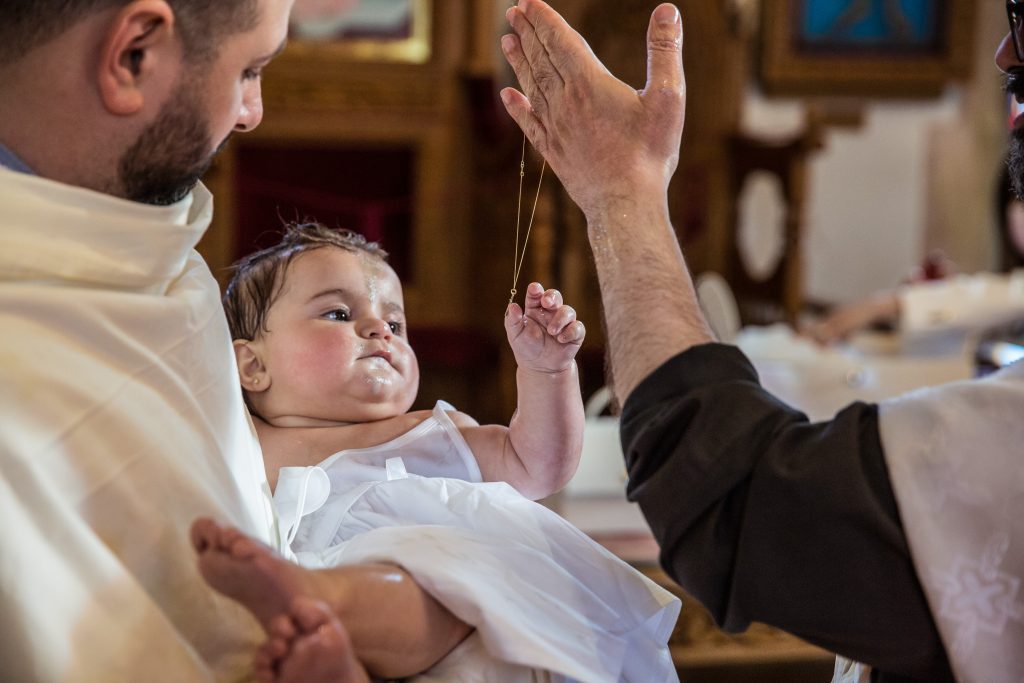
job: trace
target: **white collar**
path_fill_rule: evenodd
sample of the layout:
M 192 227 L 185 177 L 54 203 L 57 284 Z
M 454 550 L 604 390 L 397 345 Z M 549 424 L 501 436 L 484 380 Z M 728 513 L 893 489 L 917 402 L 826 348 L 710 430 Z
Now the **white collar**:
M 200 184 L 184 199 L 170 206 L 152 206 L 121 199 L 93 191 L 11 171 L 0 169 L 0 281 L 68 281 L 90 286 L 132 290 L 163 291 L 182 271 L 188 257 L 209 225 L 212 214 L 212 195 Z

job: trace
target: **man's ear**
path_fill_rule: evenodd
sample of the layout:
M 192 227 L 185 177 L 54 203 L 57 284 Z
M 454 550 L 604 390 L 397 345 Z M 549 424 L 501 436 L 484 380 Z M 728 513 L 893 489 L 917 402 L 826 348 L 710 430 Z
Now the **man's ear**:
M 180 49 L 176 47 L 177 35 L 174 12 L 165 0 L 135 0 L 122 8 L 111 23 L 101 50 L 98 79 L 99 90 L 104 104 L 111 113 L 119 115 L 131 115 L 139 112 L 144 104 L 143 86 L 156 78 L 159 70 L 163 70 L 168 78 L 177 78 L 177 68 L 172 69 L 174 56 L 180 54 Z
M 270 373 L 264 365 L 254 342 L 247 340 L 233 340 L 233 345 L 242 388 L 246 391 L 252 393 L 259 393 L 267 390 L 271 383 Z

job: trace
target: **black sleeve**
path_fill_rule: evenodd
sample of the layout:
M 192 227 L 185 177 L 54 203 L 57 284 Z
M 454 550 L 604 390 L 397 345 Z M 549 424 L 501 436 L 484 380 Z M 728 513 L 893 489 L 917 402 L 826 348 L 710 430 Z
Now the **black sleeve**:
M 638 386 L 623 407 L 621 434 L 629 474 L 628 497 L 639 504 L 660 545 L 662 566 L 685 590 L 703 603 L 723 629 L 742 632 L 753 620 L 773 625 L 825 648 L 892 674 L 890 681 L 905 676 L 932 681 L 953 680 L 945 653 L 913 566 L 882 453 L 876 406 L 857 402 L 828 422 L 811 424 L 803 414 L 779 401 L 760 386 L 754 366 L 734 347 L 710 343 L 690 349 L 665 363 Z

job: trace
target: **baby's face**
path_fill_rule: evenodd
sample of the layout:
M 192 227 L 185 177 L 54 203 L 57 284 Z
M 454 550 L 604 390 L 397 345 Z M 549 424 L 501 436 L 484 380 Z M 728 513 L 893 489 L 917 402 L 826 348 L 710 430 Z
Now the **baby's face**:
M 261 399 L 260 411 L 271 422 L 280 423 L 283 416 L 291 424 L 314 424 L 324 422 L 368 422 L 407 413 L 418 391 L 419 371 L 415 355 L 408 342 L 401 284 L 393 270 L 385 262 L 361 252 L 353 253 L 334 247 L 324 247 L 297 255 L 284 274 L 284 285 L 267 318 L 268 332 L 259 341 L 270 384 Z

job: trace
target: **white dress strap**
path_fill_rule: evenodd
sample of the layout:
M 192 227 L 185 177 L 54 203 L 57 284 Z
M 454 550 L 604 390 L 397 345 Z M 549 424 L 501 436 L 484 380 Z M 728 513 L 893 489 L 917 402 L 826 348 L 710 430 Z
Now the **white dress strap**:
M 388 481 L 392 481 L 398 479 L 404 479 L 409 476 L 402 458 L 395 456 L 387 459 L 385 463 L 387 478 Z
M 483 478 L 476 458 L 462 433 L 452 420 L 446 413 L 457 411 L 451 404 L 443 400 L 438 400 L 432 410 L 432 414 L 437 423 L 447 434 L 466 472 L 465 478 L 470 481 L 482 482 Z
M 273 501 L 279 517 L 279 532 L 283 548 L 288 548 L 295 537 L 302 517 L 313 513 L 321 508 L 327 500 L 331 487 L 329 477 L 323 469 L 317 466 L 309 467 L 284 467 L 280 469 Z

